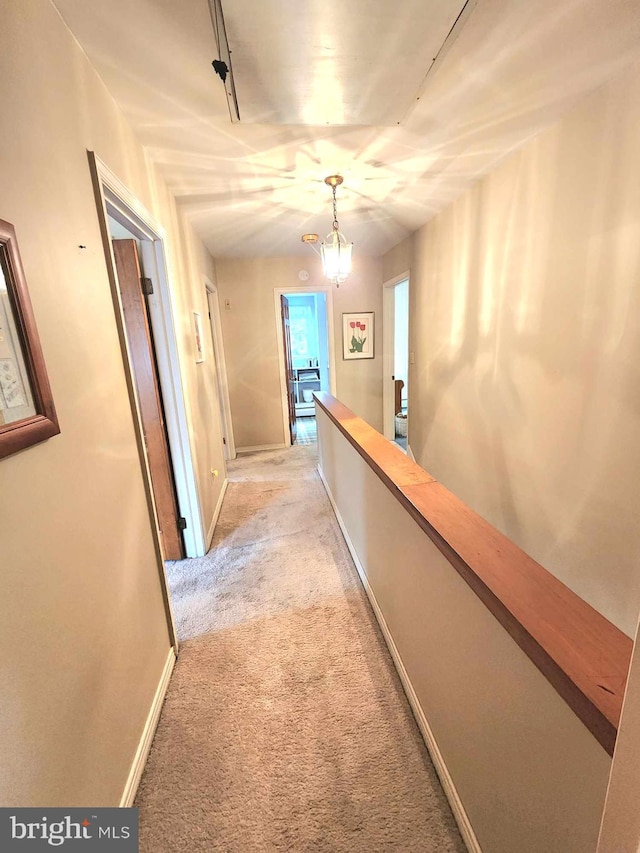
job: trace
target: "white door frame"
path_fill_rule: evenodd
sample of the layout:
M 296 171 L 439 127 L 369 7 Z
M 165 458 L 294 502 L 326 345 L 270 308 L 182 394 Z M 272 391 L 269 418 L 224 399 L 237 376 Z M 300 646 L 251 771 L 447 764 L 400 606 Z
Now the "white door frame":
M 132 395 L 138 428 L 141 428 L 122 311 L 122 307 L 115 269 L 107 216 L 110 215 L 141 240 L 141 251 L 144 270 L 154 281 L 154 293 L 149 298 L 149 309 L 165 413 L 165 417 L 180 514 L 185 518 L 187 525 L 183 535 L 187 557 L 203 556 L 206 552 L 206 538 L 203 524 L 186 408 L 183 391 L 174 318 L 175 314 L 168 274 L 164 245 L 166 238 L 166 231 L 117 177 L 93 152 L 88 151 L 96 195 L 100 202 L 98 212 L 105 250 L 111 260 L 109 272 L 116 306 L 116 318 L 120 333 L 126 372 Z M 146 473 L 148 490 L 153 494 L 144 444 L 142 440 L 143 469 Z M 153 512 L 157 538 L 157 521 Z
M 395 413 L 392 404 L 395 398 L 395 391 L 394 382 L 392 378 L 394 370 L 395 318 L 395 304 L 394 287 L 407 280 L 410 291 L 410 271 L 408 270 L 403 273 L 383 283 L 383 433 L 385 437 L 393 441 L 395 437 Z M 409 377 L 407 376 L 406 387 L 408 401 L 409 385 Z
M 336 396 L 336 380 L 334 334 L 333 301 L 333 293 L 332 286 L 313 286 L 306 290 L 300 287 L 286 287 L 274 288 L 274 300 L 279 372 L 280 378 L 282 412 L 283 418 L 283 444 L 286 448 L 291 446 L 291 436 L 288 428 L 289 420 L 287 379 L 284 367 L 284 347 L 280 297 L 283 295 L 325 293 L 327 300 L 327 326 L 330 394 Z
M 217 385 L 220 392 L 220 403 L 224 432 L 224 436 L 226 441 L 225 450 L 228 459 L 236 459 L 236 454 L 232 420 L 225 354 L 224 349 L 218 288 L 208 277 L 204 276 L 209 312 L 214 355 L 215 368 L 218 380 Z

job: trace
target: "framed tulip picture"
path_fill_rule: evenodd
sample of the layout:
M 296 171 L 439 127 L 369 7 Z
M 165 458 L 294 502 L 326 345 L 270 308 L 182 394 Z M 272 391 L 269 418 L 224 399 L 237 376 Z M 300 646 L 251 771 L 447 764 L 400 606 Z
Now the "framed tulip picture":
M 358 313 L 346 313 L 342 314 L 343 322 L 343 359 L 347 360 L 356 359 L 367 359 L 374 358 L 374 312 L 362 312 Z

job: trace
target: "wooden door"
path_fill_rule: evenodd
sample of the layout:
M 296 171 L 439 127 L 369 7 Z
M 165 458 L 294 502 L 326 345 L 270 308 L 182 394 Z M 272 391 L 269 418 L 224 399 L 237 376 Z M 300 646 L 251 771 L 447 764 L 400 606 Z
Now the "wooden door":
M 165 425 L 147 306 L 135 240 L 112 240 L 117 273 L 123 306 L 126 331 L 138 401 L 164 558 L 170 560 L 183 559 L 184 549 L 169 449 Z
M 288 299 L 283 295 L 281 295 L 281 312 L 283 328 L 283 336 L 285 368 L 285 373 L 287 385 L 287 393 L 289 420 L 289 428 L 291 439 L 291 444 L 295 444 L 296 434 L 295 393 L 294 377 L 291 350 L 290 324 Z

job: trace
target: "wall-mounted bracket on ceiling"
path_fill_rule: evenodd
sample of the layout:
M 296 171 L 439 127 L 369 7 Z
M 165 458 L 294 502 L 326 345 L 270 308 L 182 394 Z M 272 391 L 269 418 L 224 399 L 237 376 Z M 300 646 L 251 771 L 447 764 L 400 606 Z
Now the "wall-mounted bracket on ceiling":
M 231 54 L 227 38 L 221 0 L 209 0 L 209 6 L 218 52 L 219 59 L 213 61 L 212 65 L 224 84 L 231 122 L 235 123 L 240 121 L 240 116 L 231 60 Z
M 308 233 L 301 236 L 301 241 L 307 245 L 310 245 L 313 250 L 320 256 L 320 253 L 316 246 L 319 241 L 318 235 L 314 233 Z

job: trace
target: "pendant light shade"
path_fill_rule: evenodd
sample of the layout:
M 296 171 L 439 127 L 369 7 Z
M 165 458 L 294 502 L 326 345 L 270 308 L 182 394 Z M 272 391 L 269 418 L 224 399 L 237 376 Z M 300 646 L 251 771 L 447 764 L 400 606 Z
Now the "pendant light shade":
M 339 231 L 334 229 L 327 236 L 321 245 L 321 254 L 324 276 L 334 283 L 339 284 L 345 281 L 351 270 L 352 243 L 348 243 L 344 235 Z
M 353 244 L 347 241 L 344 235 L 339 229 L 339 225 L 337 217 L 336 187 L 343 183 L 343 178 L 339 174 L 325 178 L 325 183 L 332 187 L 333 197 L 333 210 L 334 218 L 332 231 L 327 236 L 321 245 L 321 257 L 325 277 L 337 285 L 345 281 L 351 270 L 352 248 Z

